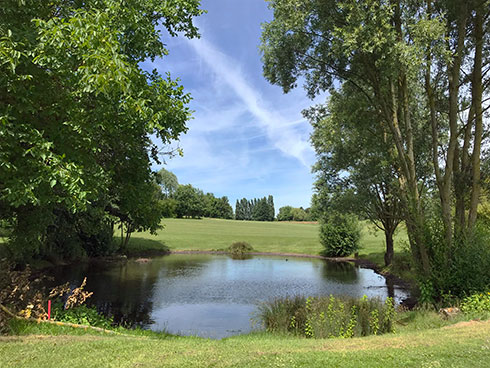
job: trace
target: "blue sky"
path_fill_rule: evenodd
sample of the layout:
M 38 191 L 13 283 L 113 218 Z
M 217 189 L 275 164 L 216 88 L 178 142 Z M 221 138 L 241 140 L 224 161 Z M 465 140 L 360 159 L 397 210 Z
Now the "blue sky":
M 189 183 L 205 192 L 212 192 L 218 197 L 227 195 L 233 208 L 237 199 L 262 197 L 270 194 L 274 196 L 276 210 L 285 205 L 309 207 L 314 177 L 311 173 L 311 166 L 315 160 L 314 152 L 309 144 L 310 126 L 301 115 L 302 110 L 315 103 L 307 98 L 303 88 L 298 88 L 284 96 L 280 87 L 270 85 L 263 76 L 259 50 L 261 23 L 271 20 L 272 14 L 264 0 L 204 0 L 201 7 L 209 12 L 195 20 L 201 34 L 201 39 L 188 40 L 183 37 L 163 39 L 169 50 L 169 55 L 153 62 L 148 61 L 143 64 L 144 69 L 156 69 L 163 74 L 169 70 L 173 78 L 179 77 L 186 91 L 191 93 L 193 100 L 190 106 L 194 110 L 193 119 L 188 123 L 189 131 L 177 142 L 184 152 L 184 156 L 167 159 L 165 168 L 175 173 L 181 184 Z

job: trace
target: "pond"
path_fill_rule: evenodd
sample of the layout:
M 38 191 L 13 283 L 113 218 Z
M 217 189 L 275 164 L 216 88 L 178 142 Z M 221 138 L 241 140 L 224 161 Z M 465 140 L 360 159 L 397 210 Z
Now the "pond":
M 266 256 L 255 256 L 242 260 L 233 259 L 226 255 L 194 254 L 173 254 L 151 259 L 147 264 L 135 261 L 104 263 L 84 263 L 56 268 L 51 271 L 57 284 L 69 281 L 74 286 L 78 286 L 86 275 L 87 279 L 86 290 L 95 292 L 88 303 L 96 306 L 101 313 L 115 317 L 115 321 L 159 331 L 164 329 L 171 333 L 216 338 L 249 332 L 255 327 L 251 320 L 259 303 L 275 298 L 298 295 L 311 296 L 332 295 L 364 296 L 385 298 L 392 295 L 397 303 L 408 296 L 407 291 L 389 284 L 386 279 L 370 269 L 359 268 L 351 263 L 330 262 L 318 259 Z

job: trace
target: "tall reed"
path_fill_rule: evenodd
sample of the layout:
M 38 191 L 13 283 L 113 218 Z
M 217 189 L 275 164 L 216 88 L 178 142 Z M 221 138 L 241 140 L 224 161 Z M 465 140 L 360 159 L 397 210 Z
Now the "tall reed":
M 387 298 L 384 302 L 378 298 L 369 299 L 365 296 L 360 299 L 345 297 L 335 297 L 331 295 L 327 297 L 305 297 L 299 296 L 276 299 L 265 303 L 259 307 L 258 318 L 267 331 L 275 333 L 291 334 L 314 338 L 347 337 L 374 335 L 393 332 L 394 328 L 393 322 L 395 317 L 394 303 L 392 298 Z

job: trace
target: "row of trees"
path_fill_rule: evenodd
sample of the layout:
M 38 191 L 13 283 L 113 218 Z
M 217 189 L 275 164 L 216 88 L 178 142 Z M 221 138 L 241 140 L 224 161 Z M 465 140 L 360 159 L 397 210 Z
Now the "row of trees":
M 9 249 L 14 259 L 23 260 L 35 257 L 94 255 L 109 251 L 115 226 L 119 225 L 125 239 L 135 230 L 156 230 L 160 224 L 161 209 L 155 201 L 159 194 L 155 187 L 150 163 L 159 161 L 159 149 L 152 139 L 159 140 L 163 146 L 187 131 L 186 123 L 192 114 L 188 106 L 190 98 L 178 81 L 170 76 L 141 70 L 142 60 L 165 56 L 168 52 L 161 35 L 161 26 L 172 36 L 198 37 L 198 30 L 193 24 L 193 18 L 201 14 L 198 1 L 122 1 L 105 0 L 67 1 L 3 0 L 0 11 L 0 223 L 9 229 Z
M 216 198 L 213 193 L 208 193 L 204 194 L 202 190 L 196 188 L 189 184 L 185 185 L 180 185 L 176 176 L 172 173 L 162 168 L 158 173 L 157 178 L 157 183 L 161 191 L 161 197 L 159 201 L 164 208 L 163 217 L 176 217 L 181 218 L 185 217 L 196 218 L 207 217 L 214 218 L 233 219 L 233 210 L 227 197 Z
M 275 217 L 275 213 L 273 195 L 268 195 L 270 196 L 257 199 L 255 198 L 251 200 L 247 200 L 246 197 L 236 201 L 235 214 L 235 219 L 238 220 L 270 221 L 274 221 Z
M 315 210 L 311 208 L 304 209 L 301 207 L 297 208 L 290 206 L 285 206 L 280 208 L 277 217 L 277 221 L 315 221 L 318 219 Z
M 265 25 L 262 38 L 264 73 L 269 82 L 282 86 L 286 93 L 295 87 L 299 77 L 304 78 L 307 94 L 312 97 L 329 90 L 331 97 L 327 104 L 313 107 L 304 113 L 314 127 L 312 140 L 318 159 L 315 169 L 318 179 L 316 184 L 317 194 L 325 216 L 337 207 L 364 215 L 385 231 L 387 248 L 385 260 L 389 265 L 393 257 L 393 232 L 402 220 L 406 225 L 413 262 L 421 281 L 438 295 L 450 292 L 458 294 L 490 286 L 488 233 L 477 224 L 484 180 L 481 168 L 485 143 L 485 113 L 489 109 L 490 67 L 490 0 L 444 0 L 440 1 L 370 0 L 353 1 L 317 0 L 270 0 L 270 6 L 274 12 L 274 19 Z

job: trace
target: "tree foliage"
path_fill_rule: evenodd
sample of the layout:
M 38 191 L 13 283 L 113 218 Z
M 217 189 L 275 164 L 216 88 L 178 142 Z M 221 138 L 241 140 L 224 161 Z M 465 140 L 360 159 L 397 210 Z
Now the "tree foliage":
M 293 207 L 291 206 L 284 206 L 280 208 L 277 216 L 277 220 L 280 221 L 292 221 L 293 219 L 293 215 L 292 210 L 293 212 Z
M 82 218 L 97 212 L 100 221 L 111 223 L 119 221 L 129 230 L 151 230 L 158 226 L 160 214 L 151 204 L 154 196 L 154 178 L 150 169 L 151 160 L 158 161 L 158 148 L 150 138 L 151 134 L 165 144 L 186 131 L 186 123 L 191 113 L 187 105 L 191 99 L 177 80 L 141 69 L 139 63 L 148 58 L 160 57 L 168 53 L 157 26 L 161 24 L 173 37 L 182 32 L 186 37 L 198 37 L 197 29 L 192 22 L 193 17 L 201 14 L 198 0 L 163 2 L 152 0 L 142 2 L 133 0 L 123 2 L 114 0 L 62 1 L 4 0 L 0 9 L 0 195 L 1 217 L 12 224 L 11 248 L 20 258 L 42 255 L 48 250 L 50 234 L 58 232 L 56 224 L 60 213 Z
M 359 223 L 357 218 L 350 214 L 342 214 L 337 212 L 333 212 L 323 218 L 320 228 L 320 241 L 324 247 L 323 254 L 328 257 L 344 257 L 353 253 L 359 249 L 360 229 Z
M 173 196 L 177 189 L 179 185 L 178 179 L 175 174 L 163 168 L 158 171 L 157 176 L 157 181 L 158 185 L 160 185 L 162 193 L 164 197 L 169 198 Z
M 275 215 L 273 196 L 269 195 L 268 197 L 264 197 L 259 199 L 255 198 L 251 200 L 247 200 L 246 197 L 236 201 L 235 218 L 237 220 L 269 221 L 274 221 Z
M 279 210 L 277 217 L 277 221 L 316 221 L 317 219 L 312 213 L 310 208 L 304 209 L 301 207 L 297 208 L 290 206 L 282 206 Z
M 433 251 L 424 237 L 424 228 L 428 214 L 424 207 L 424 194 L 434 191 L 439 199 L 440 217 L 444 226 L 444 257 L 448 267 L 454 262 L 453 248 L 457 239 L 471 235 L 475 227 L 481 191 L 481 169 L 482 143 L 484 139 L 484 113 L 488 108 L 488 99 L 490 55 L 488 48 L 490 35 L 490 2 L 486 0 L 464 1 L 446 0 L 437 2 L 430 0 L 418 2 L 388 0 L 384 1 L 364 0 L 270 0 L 270 7 L 274 13 L 274 19 L 264 25 L 261 49 L 263 54 L 264 74 L 270 82 L 281 86 L 286 93 L 295 87 L 300 77 L 304 79 L 306 92 L 312 97 L 339 85 L 355 88 L 360 99 L 364 99 L 373 122 L 373 130 L 380 142 L 386 140 L 391 146 L 400 201 L 403 206 L 403 218 L 407 226 L 413 258 L 423 279 L 430 277 L 434 265 Z M 429 149 L 420 151 L 427 159 L 419 160 L 417 153 L 420 136 L 430 136 Z M 431 164 L 428 176 L 426 171 L 428 160 Z
M 313 169 L 318 176 L 314 187 L 321 199 L 320 208 L 324 214 L 332 210 L 354 213 L 368 220 L 385 233 L 386 246 L 385 259 L 385 266 L 391 265 L 394 252 L 393 235 L 403 216 L 399 192 L 399 182 L 395 179 L 397 175 L 395 153 L 386 130 L 379 132 L 383 127 L 376 124 L 377 117 L 367 102 L 352 85 L 345 83 L 339 91 L 332 91 L 327 105 L 314 107 L 305 112 L 313 127 L 311 141 L 317 154 L 317 161 Z M 416 156 L 422 168 L 422 162 L 427 160 L 423 153 L 428 146 L 426 137 L 422 136 L 417 139 Z
M 162 168 L 157 174 L 156 181 L 160 195 L 158 201 L 158 205 L 162 208 L 164 217 L 191 217 L 198 218 L 202 217 L 232 219 L 233 217 L 233 210 L 229 202 L 228 197 L 224 196 L 220 198 L 215 197 L 214 193 L 208 193 L 204 194 L 203 191 L 190 185 L 179 185 L 176 175 L 169 171 Z
M 204 216 L 212 218 L 233 219 L 233 210 L 229 202 L 228 197 L 224 196 L 220 198 L 216 198 L 213 193 L 206 193 L 203 198 L 204 203 L 205 207 Z
M 178 218 L 188 217 L 193 218 L 200 218 L 204 216 L 205 212 L 205 204 L 203 200 L 204 194 L 200 189 L 194 188 L 192 185 L 189 184 L 185 185 L 179 185 L 175 193 L 174 197 L 176 201 L 176 214 Z

